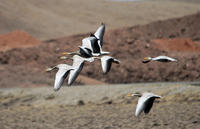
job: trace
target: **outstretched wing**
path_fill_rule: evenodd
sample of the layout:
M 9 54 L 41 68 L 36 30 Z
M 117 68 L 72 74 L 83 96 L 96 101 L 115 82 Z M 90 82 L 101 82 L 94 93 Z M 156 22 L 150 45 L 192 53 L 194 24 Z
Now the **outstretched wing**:
M 102 69 L 104 74 L 106 74 L 110 71 L 112 64 L 113 58 L 109 56 L 105 56 L 101 57 L 101 63 Z
M 75 66 L 77 67 L 73 70 L 71 70 L 69 76 L 68 81 L 68 85 L 72 85 L 72 84 L 76 79 L 80 73 L 84 65 L 84 63 L 80 63 L 82 64 L 79 64 L 79 66 Z
M 145 106 L 145 102 L 144 104 L 145 101 L 143 97 L 141 97 L 138 99 L 138 103 L 136 107 L 136 112 L 135 113 L 136 117 L 140 115 L 143 110 L 144 112 Z
M 151 109 L 153 105 L 155 98 L 156 97 L 152 97 L 148 99 L 145 103 L 146 107 L 144 108 L 144 112 L 145 114 L 149 113 L 149 112 Z
M 60 68 L 59 68 L 58 72 L 56 74 L 54 85 L 54 90 L 57 91 L 60 89 L 64 81 L 67 76 L 70 69 Z
M 102 48 L 103 45 L 103 38 L 105 30 L 105 24 L 102 23 L 102 24 L 97 30 L 94 34 L 96 38 L 100 40 L 100 44 Z

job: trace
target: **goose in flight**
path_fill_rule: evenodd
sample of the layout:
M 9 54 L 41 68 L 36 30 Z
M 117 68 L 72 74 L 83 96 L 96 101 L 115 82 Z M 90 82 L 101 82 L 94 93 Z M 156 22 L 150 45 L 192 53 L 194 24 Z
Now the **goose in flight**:
M 151 109 L 153 105 L 155 99 L 160 98 L 162 97 L 157 95 L 156 95 L 152 93 L 147 92 L 140 94 L 141 93 L 137 94 L 139 93 L 133 94 L 128 94 L 128 96 L 137 96 L 141 98 L 138 99 L 138 103 L 136 107 L 136 111 L 135 114 L 137 118 L 141 113 L 142 112 L 144 111 L 145 114 L 149 113 L 149 112 Z
M 68 55 L 66 54 L 73 55 L 77 55 L 87 58 L 94 56 L 97 56 L 110 54 L 110 52 L 106 52 L 102 50 L 103 42 L 103 38 L 105 30 L 105 24 L 102 24 L 97 30 L 94 34 L 92 34 L 88 37 L 84 38 L 82 41 L 82 46 L 78 46 L 80 50 L 75 52 L 64 52 L 63 55 Z
M 69 72 L 70 71 L 74 69 L 72 66 L 65 64 L 60 64 L 53 67 L 45 69 L 47 70 L 45 71 L 49 72 L 55 69 L 59 69 L 58 70 L 55 77 L 54 87 L 54 91 L 58 91 L 61 87 Z
M 160 56 L 156 57 L 153 57 L 155 58 L 149 57 L 145 57 L 143 61 L 141 62 L 146 63 L 147 63 L 151 61 L 155 61 L 164 62 L 177 62 L 177 60 L 173 58 L 166 56 Z
M 76 79 L 80 73 L 83 68 L 84 64 L 86 61 L 89 62 L 93 62 L 94 60 L 94 58 L 86 58 L 76 55 L 75 54 L 72 58 L 70 57 L 63 56 L 59 58 L 62 59 L 72 59 L 73 61 L 73 65 L 72 63 L 73 68 L 74 69 L 70 71 L 68 81 L 68 85 L 71 85 Z
M 114 58 L 115 57 L 107 56 L 102 56 L 101 58 L 97 57 L 93 57 L 96 59 L 100 59 L 101 60 L 101 64 L 102 68 L 104 74 L 106 74 L 110 71 L 112 64 L 113 63 L 120 64 L 120 61 Z

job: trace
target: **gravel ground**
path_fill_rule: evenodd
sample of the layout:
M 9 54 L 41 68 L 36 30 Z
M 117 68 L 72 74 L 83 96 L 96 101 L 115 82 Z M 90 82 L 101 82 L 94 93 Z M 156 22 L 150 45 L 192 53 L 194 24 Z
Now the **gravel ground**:
M 65 128 L 70 129 L 86 129 L 84 128 L 99 129 L 133 128 L 142 129 L 162 129 L 166 128 L 181 129 L 196 129 L 200 128 L 200 112 L 199 108 L 200 102 L 200 88 L 198 83 L 193 84 L 187 83 L 142 83 L 138 84 L 95 86 L 82 86 L 66 87 L 57 92 L 53 92 L 52 88 L 45 87 L 41 88 L 0 88 L 0 109 L 0 125 L 1 129 L 61 129 Z M 148 115 L 141 114 L 137 119 L 134 115 L 137 102 L 137 98 L 132 98 L 126 97 L 126 94 L 130 92 L 137 92 L 137 91 L 141 92 L 150 91 L 163 96 L 163 99 L 156 101 L 151 111 Z

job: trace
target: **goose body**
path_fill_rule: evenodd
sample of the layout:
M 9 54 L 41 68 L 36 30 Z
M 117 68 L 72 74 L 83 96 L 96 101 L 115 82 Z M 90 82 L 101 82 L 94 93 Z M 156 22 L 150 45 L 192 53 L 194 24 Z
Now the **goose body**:
M 177 60 L 173 58 L 166 56 L 159 56 L 157 57 L 153 57 L 155 58 L 150 57 L 146 57 L 144 58 L 143 63 L 147 63 L 151 61 L 155 61 L 164 62 L 177 62 Z
M 69 71 L 75 69 L 71 66 L 66 64 L 60 64 L 51 68 L 49 68 L 45 71 L 51 71 L 55 69 L 59 69 L 58 70 L 55 76 L 54 89 L 56 91 L 58 91 L 61 87 L 69 72 Z

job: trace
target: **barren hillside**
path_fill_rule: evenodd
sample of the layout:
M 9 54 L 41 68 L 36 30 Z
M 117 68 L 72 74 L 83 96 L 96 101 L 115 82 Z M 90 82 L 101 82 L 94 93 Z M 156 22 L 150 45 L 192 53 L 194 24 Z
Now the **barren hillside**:
M 87 62 L 81 74 L 94 79 L 108 83 L 124 83 L 158 81 L 195 81 L 199 80 L 200 74 L 199 68 L 200 52 L 199 44 L 200 38 L 200 13 L 179 18 L 155 22 L 145 25 L 141 25 L 106 31 L 105 36 L 103 49 L 111 52 L 111 55 L 117 58 L 122 62 L 120 66 L 114 65 L 108 75 L 103 75 L 100 66 L 100 62 L 96 61 L 91 64 Z M 47 66 L 51 66 L 60 63 L 72 63 L 69 61 L 62 61 L 58 59 L 62 51 L 73 51 L 77 50 L 77 46 L 81 44 L 81 40 L 90 34 L 82 34 L 56 39 L 50 39 L 37 46 L 29 48 L 18 48 L 10 50 L 4 52 L 0 52 L 0 69 L 1 73 L 0 78 L 1 78 L 0 85 L 1 87 L 20 86 L 31 86 L 52 85 L 54 80 L 54 73 L 45 73 L 44 70 Z M 144 65 L 141 61 L 145 56 L 157 56 L 159 55 L 167 55 L 178 59 L 179 63 L 167 63 L 163 64 L 156 62 L 152 62 Z M 173 48 L 168 47 L 170 43 L 173 43 Z M 76 83 L 84 84 L 77 80 Z M 157 48 L 160 44 L 161 48 Z M 174 48 L 179 48 L 178 50 Z

